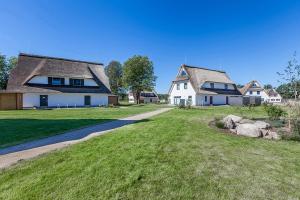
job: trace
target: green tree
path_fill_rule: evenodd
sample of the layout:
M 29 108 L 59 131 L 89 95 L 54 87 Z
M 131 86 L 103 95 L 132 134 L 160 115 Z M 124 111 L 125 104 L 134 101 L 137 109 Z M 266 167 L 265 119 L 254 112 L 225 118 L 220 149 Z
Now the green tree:
M 236 84 L 236 87 L 239 88 L 243 88 L 244 86 L 240 84 Z
M 123 71 L 121 63 L 117 61 L 112 61 L 106 66 L 105 71 L 107 76 L 108 76 L 110 84 L 110 86 L 112 93 L 117 95 L 120 93 L 122 85 L 122 77 Z
M 289 83 L 286 83 L 282 84 L 276 88 L 276 91 L 284 98 L 289 99 L 294 97 L 294 93 L 295 93 L 293 89 L 293 86 Z M 297 85 L 296 90 L 296 91 L 299 95 L 300 91 L 300 82 L 299 82 L 295 85 Z
M 265 86 L 264 84 L 264 89 L 272 89 L 274 87 L 270 84 L 266 84 Z
M 7 84 L 11 70 L 16 66 L 17 62 L 17 58 L 15 57 L 11 57 L 8 59 L 7 60 L 6 56 L 0 54 L 0 88 L 2 89 L 6 89 Z
M 153 64 L 149 59 L 148 57 L 136 55 L 131 58 L 130 58 L 124 63 L 123 74 L 123 83 L 126 88 L 132 91 L 135 97 L 137 105 L 138 104 L 140 103 L 140 93 L 145 90 L 151 90 L 154 88 L 155 84 L 156 77 L 154 74 L 154 69 Z
M 298 89 L 298 84 L 300 81 L 300 65 L 298 64 L 297 55 L 295 51 L 292 58 L 290 61 L 289 60 L 287 66 L 282 73 L 278 72 L 277 73 L 280 77 L 281 78 L 281 82 L 287 84 L 288 87 L 290 87 L 289 90 L 292 90 L 294 98 L 297 99 L 298 94 L 297 87 Z

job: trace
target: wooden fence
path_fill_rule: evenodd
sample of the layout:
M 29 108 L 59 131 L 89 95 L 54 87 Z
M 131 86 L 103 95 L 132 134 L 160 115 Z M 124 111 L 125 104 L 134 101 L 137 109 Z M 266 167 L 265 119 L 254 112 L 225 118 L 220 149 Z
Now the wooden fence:
M 23 105 L 23 95 L 20 93 L 0 93 L 0 110 L 13 110 L 22 109 Z

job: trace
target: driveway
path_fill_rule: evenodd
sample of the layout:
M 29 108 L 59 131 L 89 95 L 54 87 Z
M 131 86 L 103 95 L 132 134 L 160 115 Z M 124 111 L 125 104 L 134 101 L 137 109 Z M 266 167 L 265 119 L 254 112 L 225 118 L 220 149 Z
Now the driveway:
M 0 150 L 0 169 L 8 167 L 16 163 L 21 160 L 26 160 L 51 151 L 55 150 L 80 142 L 85 141 L 92 138 L 96 136 L 102 135 L 106 133 L 126 125 L 134 123 L 154 116 L 168 111 L 173 108 L 162 108 L 155 111 L 148 112 L 116 120 L 109 122 L 91 126 L 84 128 L 68 132 L 63 134 L 25 143 L 18 145 L 5 148 Z

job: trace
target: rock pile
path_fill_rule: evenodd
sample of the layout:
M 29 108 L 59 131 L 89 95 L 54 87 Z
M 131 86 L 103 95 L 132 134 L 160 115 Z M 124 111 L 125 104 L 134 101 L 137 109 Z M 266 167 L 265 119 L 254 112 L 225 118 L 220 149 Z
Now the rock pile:
M 271 126 L 270 124 L 263 121 L 255 121 L 247 119 L 244 119 L 241 117 L 233 115 L 229 115 L 222 119 L 225 128 L 230 130 L 233 133 L 240 135 L 251 137 L 262 137 L 268 139 L 280 139 L 279 135 L 276 132 L 272 131 Z

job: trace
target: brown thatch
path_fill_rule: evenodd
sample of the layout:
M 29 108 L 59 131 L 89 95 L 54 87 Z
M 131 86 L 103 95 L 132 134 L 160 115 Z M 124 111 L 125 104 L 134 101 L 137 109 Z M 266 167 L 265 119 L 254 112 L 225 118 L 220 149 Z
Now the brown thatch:
M 233 90 L 212 89 L 206 89 L 202 88 L 202 85 L 206 82 L 223 83 L 228 84 L 232 84 L 236 87 L 234 82 L 230 79 L 226 73 L 226 72 L 220 70 L 216 70 L 200 67 L 191 66 L 187 65 L 182 65 L 181 68 L 182 68 L 187 72 L 187 76 L 183 77 L 177 76 L 175 80 L 172 82 L 175 82 L 185 80 L 190 80 L 191 83 L 196 93 L 201 94 L 213 94 L 211 95 L 218 94 L 241 95 L 239 91 L 237 89 Z
M 45 92 L 58 93 L 62 92 L 69 93 L 111 93 L 110 90 L 109 81 L 105 73 L 104 69 L 103 64 L 99 63 L 75 60 L 60 58 L 43 56 L 20 53 L 18 58 L 18 62 L 17 67 L 12 70 L 7 86 L 7 90 L 11 91 L 20 92 Z M 35 76 L 63 77 L 77 78 L 88 79 L 92 79 L 99 85 L 95 87 L 74 87 L 66 85 L 62 86 L 58 86 L 44 85 L 41 84 L 37 85 L 27 83 Z
M 250 88 L 252 91 L 262 91 L 263 89 L 258 81 L 254 80 L 251 81 L 244 86 L 244 87 L 239 89 L 242 95 L 245 95 Z M 254 83 L 258 83 L 258 87 L 252 87 Z

